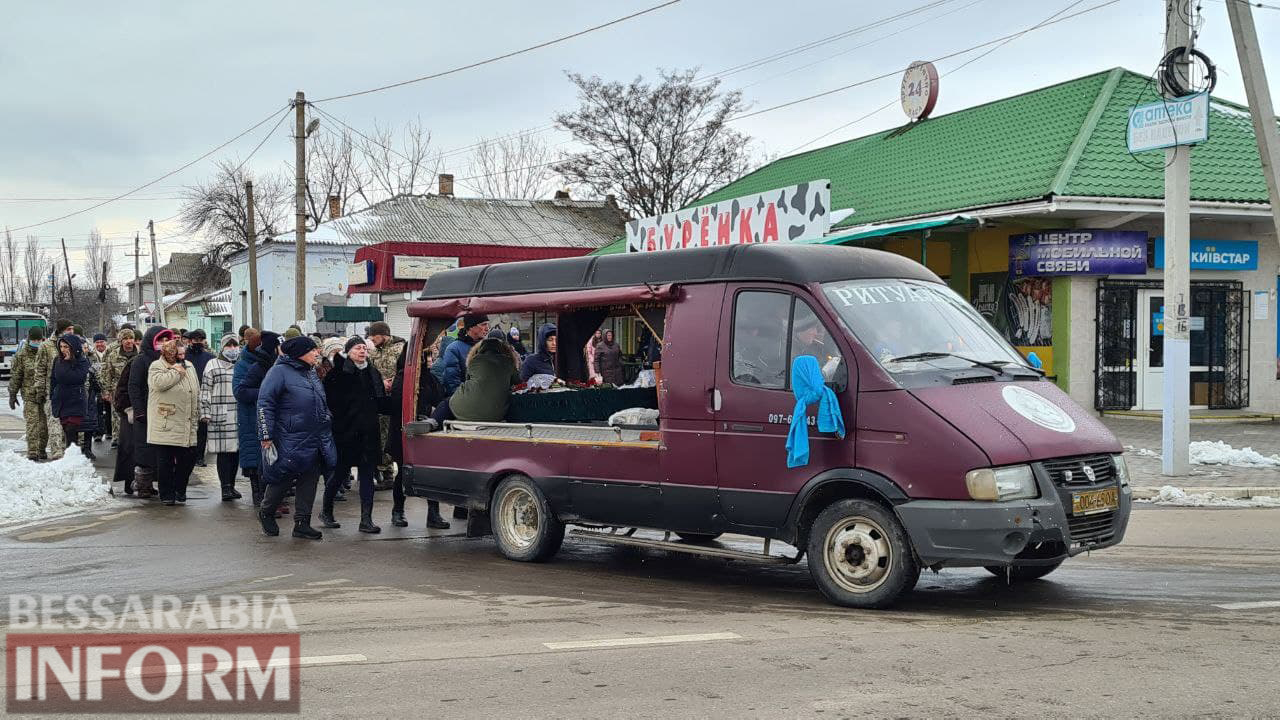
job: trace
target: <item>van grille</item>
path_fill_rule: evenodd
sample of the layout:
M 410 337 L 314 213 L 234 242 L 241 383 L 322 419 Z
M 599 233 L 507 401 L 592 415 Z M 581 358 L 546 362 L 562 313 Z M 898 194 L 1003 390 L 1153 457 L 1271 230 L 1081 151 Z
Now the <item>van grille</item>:
M 1067 518 L 1072 542 L 1091 542 L 1104 540 L 1113 536 L 1115 531 L 1113 523 L 1115 511 Z
M 1043 466 L 1055 486 L 1064 487 L 1073 487 L 1108 484 L 1114 483 L 1116 478 L 1115 464 L 1113 458 L 1109 455 L 1102 454 L 1069 458 L 1064 458 L 1042 461 Z M 1092 472 L 1092 480 L 1085 469 L 1087 466 Z

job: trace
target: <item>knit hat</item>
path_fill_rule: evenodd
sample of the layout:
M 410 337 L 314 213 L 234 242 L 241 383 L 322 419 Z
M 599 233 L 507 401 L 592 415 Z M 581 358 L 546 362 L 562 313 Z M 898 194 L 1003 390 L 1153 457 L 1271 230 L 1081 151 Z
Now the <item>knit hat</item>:
M 486 338 L 491 339 L 495 339 L 503 341 L 504 343 L 508 342 L 507 336 L 498 328 L 495 328 L 490 330 L 486 337 Z
M 28 335 L 28 339 L 34 341 L 39 341 L 44 339 L 44 333 L 42 328 L 32 326 L 34 327 L 29 328 Z
M 508 333 L 512 339 L 519 340 L 521 334 L 519 328 L 513 325 L 509 329 Z
M 261 340 L 258 348 L 259 352 L 265 354 L 269 357 L 274 357 L 279 349 L 281 340 L 279 334 L 272 331 L 263 331 L 261 334 Z
M 96 333 L 92 339 L 94 342 L 101 341 L 106 341 L 107 339 L 106 335 L 102 333 Z
M 136 336 L 132 329 L 126 328 L 122 328 L 117 334 L 117 340 L 132 339 L 136 339 Z
M 339 337 L 332 337 L 325 340 L 321 346 L 321 351 L 322 357 L 330 358 L 335 353 L 343 350 L 347 338 Z
M 201 329 L 195 329 L 188 332 L 185 337 L 186 337 L 190 340 L 206 340 L 207 338 L 205 331 Z
M 283 338 L 285 341 L 296 338 L 303 336 L 300 330 L 292 326 L 290 326 L 283 334 Z
M 354 346 L 364 344 L 364 339 L 357 336 L 353 336 L 345 342 L 344 353 L 349 353 Z
M 389 336 L 392 334 L 388 323 L 383 321 L 375 321 L 369 325 L 366 331 L 366 336 L 371 337 L 377 335 Z
M 487 315 L 483 314 L 468 314 L 463 317 L 463 332 L 467 332 L 472 328 L 488 321 L 489 319 Z
M 309 337 L 299 335 L 284 341 L 281 347 L 285 355 L 294 359 L 298 359 L 309 352 L 317 348 L 315 341 Z

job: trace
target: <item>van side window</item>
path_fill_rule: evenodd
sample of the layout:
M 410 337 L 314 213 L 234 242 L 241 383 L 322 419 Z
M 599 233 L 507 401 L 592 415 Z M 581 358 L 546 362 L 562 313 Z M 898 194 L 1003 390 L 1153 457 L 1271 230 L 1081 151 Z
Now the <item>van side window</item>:
M 794 304 L 792 323 L 791 342 L 788 366 L 798 357 L 804 355 L 813 355 L 817 360 L 825 380 L 843 386 L 843 378 L 837 378 L 841 365 L 841 355 L 835 342 L 807 302 L 797 298 Z M 789 370 L 787 376 L 789 386 L 790 375 Z
M 743 291 L 736 296 L 734 309 L 732 379 L 737 384 L 770 389 L 785 389 L 788 375 L 787 353 L 792 295 L 767 291 Z

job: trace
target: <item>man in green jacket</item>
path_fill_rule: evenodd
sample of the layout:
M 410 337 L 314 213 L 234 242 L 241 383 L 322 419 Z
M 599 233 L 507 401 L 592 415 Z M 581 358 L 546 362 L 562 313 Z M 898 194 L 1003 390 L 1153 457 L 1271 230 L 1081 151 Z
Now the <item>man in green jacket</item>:
M 35 369 L 39 388 L 38 393 L 42 400 L 46 419 L 48 446 L 48 458 L 52 460 L 62 459 L 65 450 L 65 438 L 59 420 L 52 411 L 50 393 L 53 364 L 59 355 L 58 340 L 60 336 L 75 332 L 70 320 L 60 319 L 55 322 L 55 333 L 45 340 L 38 350 Z
M 47 457 L 44 450 L 48 440 L 48 423 L 45 411 L 45 398 L 41 396 L 41 388 L 38 381 L 37 362 L 40 343 L 43 339 L 43 330 L 37 326 L 29 329 L 27 340 L 13 358 L 8 388 L 10 409 L 16 409 L 20 397 L 23 407 L 23 415 L 25 423 L 28 460 L 39 460 Z

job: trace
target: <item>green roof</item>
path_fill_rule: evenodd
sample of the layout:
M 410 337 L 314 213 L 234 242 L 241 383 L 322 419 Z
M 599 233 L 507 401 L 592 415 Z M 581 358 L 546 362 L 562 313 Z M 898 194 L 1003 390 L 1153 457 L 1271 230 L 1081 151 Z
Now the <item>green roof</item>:
M 587 254 L 590 255 L 606 255 L 626 252 L 626 236 L 620 236 L 609 244 Z
M 832 208 L 856 211 L 835 226 L 844 227 L 1042 198 L 1053 195 L 1135 198 L 1162 198 L 1164 152 L 1149 152 L 1131 157 L 1126 148 L 1127 113 L 1133 105 L 1157 99 L 1148 77 L 1117 68 L 838 144 L 779 159 L 695 202 L 705 204 L 821 178 L 831 179 Z M 1192 150 L 1192 199 L 1266 204 L 1269 198 L 1247 109 L 1215 99 L 1210 108 L 1210 140 Z

